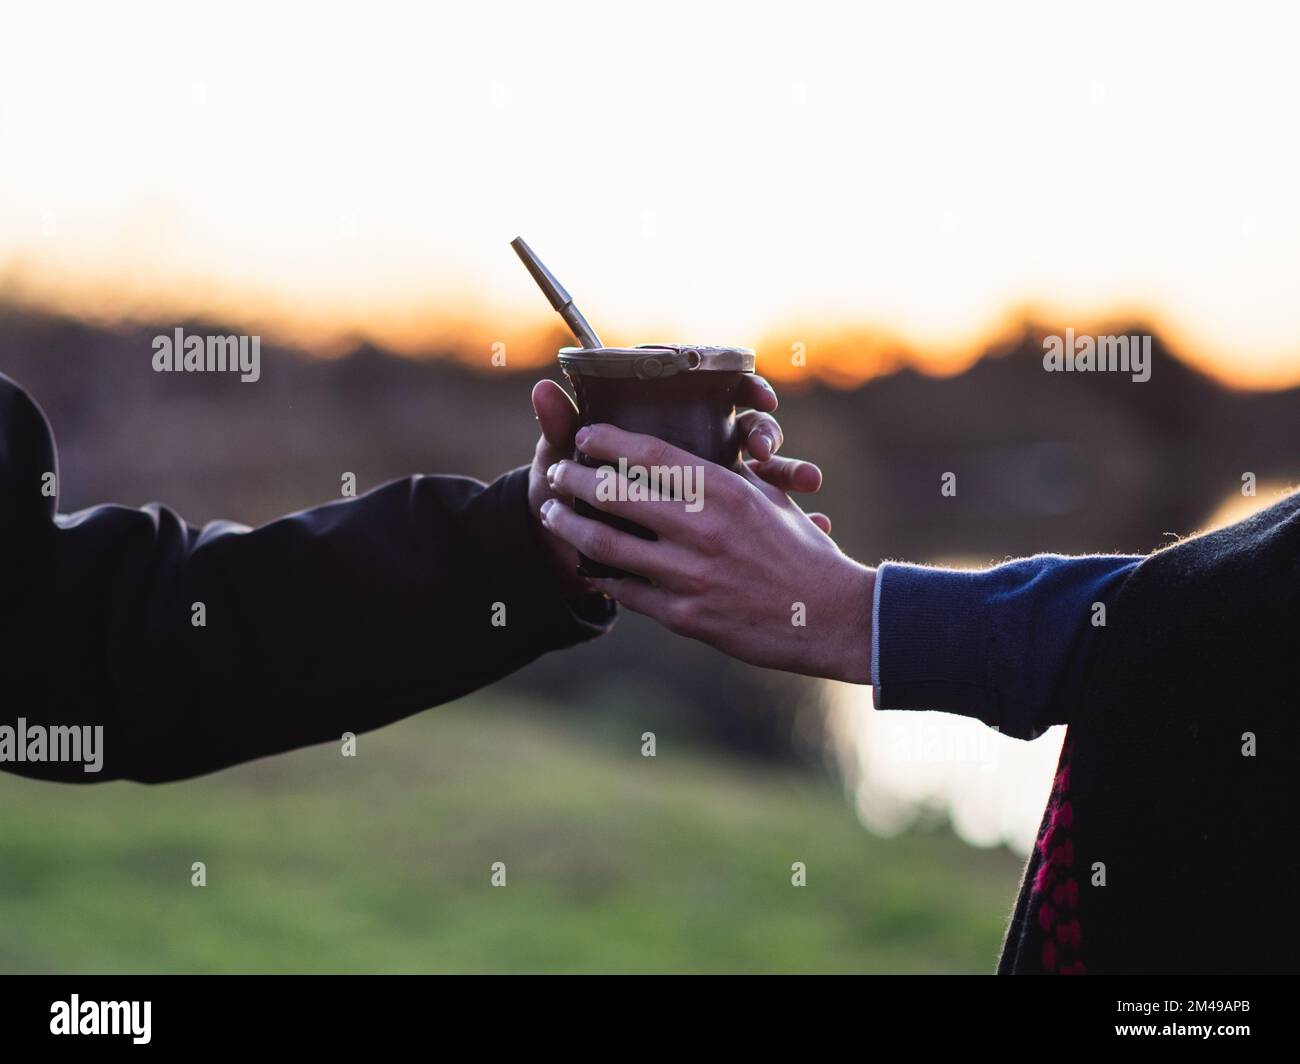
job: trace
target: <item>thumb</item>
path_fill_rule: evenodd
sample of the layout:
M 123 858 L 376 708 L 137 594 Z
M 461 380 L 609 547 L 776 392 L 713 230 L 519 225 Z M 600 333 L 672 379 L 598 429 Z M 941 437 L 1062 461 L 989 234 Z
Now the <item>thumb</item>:
M 558 452 L 571 451 L 579 422 L 577 408 L 567 393 L 554 381 L 547 379 L 538 382 L 534 387 L 531 394 L 532 405 L 543 435 L 549 447 Z

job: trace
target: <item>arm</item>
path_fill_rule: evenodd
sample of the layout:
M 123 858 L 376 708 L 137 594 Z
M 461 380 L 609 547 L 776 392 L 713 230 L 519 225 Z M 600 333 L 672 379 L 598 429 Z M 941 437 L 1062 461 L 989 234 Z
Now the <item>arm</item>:
M 165 507 L 102 506 L 66 517 L 56 515 L 56 497 L 41 493 L 57 463 L 52 437 L 40 411 L 19 387 L 0 377 L 0 692 L 0 725 L 102 727 L 102 771 L 86 774 L 83 765 L 4 761 L 0 766 L 29 775 L 86 782 L 122 777 L 152 782 L 187 777 L 264 755 L 380 726 L 489 683 L 540 655 L 597 635 L 612 621 L 612 608 L 600 597 L 563 581 L 529 505 L 529 469 L 519 469 L 486 486 L 469 478 L 417 476 L 389 484 L 356 499 L 330 503 L 251 530 L 222 521 L 197 530 Z
M 552 475 L 557 489 L 656 530 L 661 539 L 648 543 L 584 519 L 559 503 L 547 505 L 546 524 L 591 556 L 650 579 L 592 582 L 623 604 L 750 663 L 877 686 L 877 703 L 881 708 L 935 709 L 975 716 L 1011 735 L 1030 738 L 1052 723 L 1069 719 L 1092 635 L 1092 603 L 1109 601 L 1138 558 L 1037 556 L 973 574 L 891 563 L 874 570 L 851 560 L 789 498 L 752 474 L 741 476 L 715 466 L 704 467 L 704 505 L 694 514 L 672 501 L 609 502 L 596 496 L 596 472 L 564 461 Z M 603 459 L 648 465 L 699 462 L 659 441 L 595 425 L 580 442 L 586 452 Z
M 575 577 L 576 551 L 538 524 L 537 509 L 553 495 L 545 470 L 572 452 L 578 411 L 559 385 L 543 380 L 532 393 L 541 434 L 532 463 L 486 486 L 469 478 L 418 476 L 388 484 L 358 499 L 330 503 L 251 530 L 225 521 L 194 529 L 168 508 L 103 506 L 67 517 L 57 515 L 57 460 L 51 432 L 40 410 L 15 383 L 0 377 L 0 767 L 27 775 L 82 782 L 121 778 L 156 782 L 196 775 L 254 758 L 378 727 L 492 682 L 549 650 L 592 638 L 612 623 L 614 605 Z M 773 389 L 755 376 L 743 396 L 754 409 L 737 418 L 750 452 L 761 457 L 767 478 L 793 491 L 818 470 L 772 455 L 782 440 Z M 102 730 L 101 763 L 88 773 L 85 764 L 14 759 L 20 728 Z
M 962 571 L 884 562 L 876 571 L 872 631 L 872 682 L 877 709 L 936 710 L 975 717 L 1015 738 L 1032 739 L 1052 724 L 1067 723 L 1077 710 L 1083 678 L 1104 612 L 1095 612 L 1094 603 L 1108 609 L 1123 581 L 1142 559 L 1130 556 L 1081 556 L 1038 555 L 978 571 Z
M 548 500 L 542 511 L 546 528 L 594 559 L 648 578 L 591 581 L 592 585 L 636 611 L 651 616 L 676 633 L 696 638 L 748 663 L 859 683 L 869 683 L 871 603 L 875 572 L 845 556 L 827 533 L 830 521 L 822 515 L 807 515 L 771 480 L 772 461 L 790 463 L 785 479 L 801 491 L 817 491 L 822 476 L 815 466 L 783 458 L 749 464 L 737 474 L 653 438 L 600 424 L 580 430 L 577 443 L 588 454 L 616 465 L 625 456 L 630 466 L 698 469 L 702 493 L 697 506 L 673 498 L 638 502 L 624 483 L 616 492 L 598 491 L 606 474 L 566 460 L 550 469 L 551 484 L 561 496 L 581 498 L 593 506 L 651 529 L 659 538 L 649 541 L 582 517 L 562 501 Z

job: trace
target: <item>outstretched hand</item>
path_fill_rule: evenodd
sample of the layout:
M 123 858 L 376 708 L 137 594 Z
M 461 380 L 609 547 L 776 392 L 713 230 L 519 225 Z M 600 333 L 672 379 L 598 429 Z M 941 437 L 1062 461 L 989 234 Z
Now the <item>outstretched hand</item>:
M 765 379 L 756 375 L 746 375 L 737 402 L 753 408 L 738 415 L 737 422 L 749 458 L 747 464 L 753 475 L 782 492 L 816 492 L 820 487 L 823 475 L 815 464 L 776 455 L 783 442 L 783 431 L 771 412 L 777 408 L 777 396 Z M 572 458 L 579 417 L 573 401 L 560 385 L 550 379 L 537 382 L 532 391 L 532 405 L 541 430 L 530 469 L 528 494 L 530 507 L 536 515 L 548 499 L 560 499 L 561 495 L 548 483 L 547 472 L 552 465 Z M 590 585 L 576 575 L 577 550 L 543 524 L 543 535 L 558 572 L 577 591 Z M 830 521 L 823 514 L 812 514 L 811 519 L 829 533 Z
M 598 484 L 618 475 L 612 467 L 600 471 L 566 459 L 551 469 L 551 490 L 653 530 L 659 539 L 646 540 L 582 516 L 558 499 L 543 505 L 543 523 L 548 532 L 594 560 L 647 578 L 594 579 L 589 584 L 633 610 L 653 617 L 674 632 L 695 638 L 753 664 L 854 682 L 869 683 L 871 604 L 875 572 L 846 557 L 819 523 L 811 519 L 780 489 L 765 481 L 753 465 L 736 474 L 648 436 L 629 433 L 609 425 L 593 425 L 579 433 L 579 445 L 586 455 L 613 464 L 626 457 L 629 468 L 702 468 L 703 493 L 699 505 L 672 498 L 641 499 L 622 484 L 617 491 L 597 490 Z

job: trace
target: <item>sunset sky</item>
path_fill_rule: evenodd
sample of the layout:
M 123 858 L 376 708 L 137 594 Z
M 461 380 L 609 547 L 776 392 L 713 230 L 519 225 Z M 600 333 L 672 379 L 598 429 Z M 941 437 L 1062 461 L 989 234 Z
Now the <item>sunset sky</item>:
M 1297 17 L 1275 4 L 710 4 L 519 3 L 322 8 L 226 3 L 200 14 L 174 5 L 23 5 L 6 13 L 0 84 L 0 293 L 97 316 L 201 314 L 287 333 L 321 349 L 359 332 L 411 352 L 453 342 L 474 353 L 503 338 L 532 361 L 548 309 L 507 246 L 522 233 L 562 277 L 608 342 L 680 339 L 748 344 L 775 360 L 805 338 L 814 369 L 820 356 L 871 369 L 869 345 L 821 338 L 874 335 L 915 351 L 923 366 L 951 368 L 1026 307 L 1056 329 L 1137 313 L 1164 329 L 1191 360 L 1237 385 L 1300 383 L 1300 161 Z

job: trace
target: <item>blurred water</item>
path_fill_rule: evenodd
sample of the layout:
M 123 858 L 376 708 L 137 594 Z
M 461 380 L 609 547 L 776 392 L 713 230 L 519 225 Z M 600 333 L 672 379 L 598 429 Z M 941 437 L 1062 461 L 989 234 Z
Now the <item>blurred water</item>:
M 897 711 L 877 712 L 871 705 L 871 688 L 829 683 L 828 698 L 838 757 L 859 817 L 869 830 L 891 836 L 923 820 L 946 819 L 963 840 L 980 848 L 1004 844 L 1023 855 L 1029 853 L 1046 803 L 1065 731 L 1064 727 L 1053 728 L 1032 742 L 1010 739 L 974 720 L 942 713 Z

